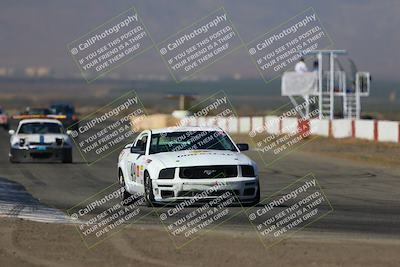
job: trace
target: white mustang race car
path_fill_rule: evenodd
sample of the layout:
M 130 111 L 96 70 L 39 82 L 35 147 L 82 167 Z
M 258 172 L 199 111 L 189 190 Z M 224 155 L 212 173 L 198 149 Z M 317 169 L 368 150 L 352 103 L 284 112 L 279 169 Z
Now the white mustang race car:
M 172 128 L 149 130 L 142 131 L 133 143 L 126 145 L 120 154 L 118 163 L 119 181 L 124 190 L 123 198 L 127 199 L 135 195 L 143 195 L 148 205 L 167 203 L 192 199 L 199 199 L 199 193 L 219 185 L 218 190 L 208 195 L 201 194 L 201 198 L 213 199 L 229 191 L 234 193 L 238 201 L 246 205 L 253 205 L 258 203 L 260 198 L 260 192 L 257 166 L 253 161 L 241 152 L 249 148 L 247 144 L 235 144 L 229 136 L 222 130 L 218 128 L 192 127 L 183 127 L 181 128 Z
M 53 119 L 26 119 L 20 121 L 16 131 L 10 130 L 9 132 L 11 136 L 10 141 L 10 149 L 9 158 L 12 163 L 24 162 L 40 162 L 38 161 L 72 163 L 72 145 L 71 140 L 66 133 L 65 135 L 61 122 Z

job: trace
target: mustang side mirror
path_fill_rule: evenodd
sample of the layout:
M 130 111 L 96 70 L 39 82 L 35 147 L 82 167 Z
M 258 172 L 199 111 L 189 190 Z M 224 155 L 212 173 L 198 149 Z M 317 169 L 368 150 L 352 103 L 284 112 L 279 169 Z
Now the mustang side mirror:
M 144 152 L 144 145 L 143 141 L 139 140 L 138 140 L 135 146 L 133 146 L 130 148 L 130 152 L 136 154 L 144 154 L 145 150 Z
M 249 150 L 249 145 L 244 143 L 241 143 L 237 144 L 238 149 L 241 151 L 245 151 Z
M 130 152 L 136 154 L 144 154 L 144 152 L 140 147 L 136 147 L 134 146 L 130 148 Z
M 15 134 L 15 130 L 10 130 L 8 131 L 9 135 L 14 135 Z

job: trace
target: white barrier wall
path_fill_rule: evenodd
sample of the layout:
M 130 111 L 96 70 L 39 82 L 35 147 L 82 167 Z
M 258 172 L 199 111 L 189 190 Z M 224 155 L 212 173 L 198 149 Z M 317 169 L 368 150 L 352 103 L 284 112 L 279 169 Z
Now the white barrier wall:
M 238 133 L 238 127 L 239 121 L 237 117 L 231 117 L 228 122 L 227 129 L 228 132 L 231 133 Z
M 400 122 L 394 121 L 355 120 L 345 119 L 329 120 L 309 119 L 311 135 L 315 135 L 338 138 L 344 138 L 353 137 L 363 139 L 385 142 L 400 142 L 400 131 L 399 126 Z M 218 127 L 230 133 L 242 133 L 247 134 L 251 131 L 259 131 L 266 128 L 267 133 L 273 134 L 289 133 L 298 131 L 298 118 L 284 118 L 280 121 L 278 116 L 254 117 L 231 117 L 227 118 L 223 117 L 211 117 L 199 117 L 195 119 L 186 121 L 182 126 L 197 126 Z
M 207 126 L 207 122 L 206 117 L 198 117 L 197 120 L 197 126 L 203 126 L 203 127 Z
M 378 141 L 389 142 L 399 142 L 399 122 L 389 121 L 378 121 Z
M 239 120 L 239 128 L 240 133 L 244 133 L 248 134 L 250 132 L 251 128 L 251 118 L 249 117 L 240 117 Z
M 298 129 L 298 119 L 296 118 L 283 118 L 282 121 L 282 130 L 281 128 L 282 133 L 288 133 L 286 134 L 293 133 L 297 133 Z
M 220 116 L 217 120 L 217 127 L 219 127 L 225 131 L 227 131 L 228 126 L 227 128 L 227 126 L 228 122 L 227 122 L 229 118 L 221 117 Z
M 252 117 L 252 131 L 257 131 L 257 129 L 262 129 L 263 125 L 263 117 Z
M 355 120 L 355 137 L 357 138 L 370 140 L 374 140 L 374 125 L 375 121 L 373 120 Z
M 267 133 L 274 134 L 280 134 L 280 125 L 279 118 L 276 116 L 267 116 L 265 117 L 265 121 L 266 129 Z
M 210 117 L 206 117 L 206 126 L 209 127 L 216 127 L 217 125 L 217 117 L 213 116 L 208 116 Z
M 329 137 L 329 120 L 310 119 L 310 129 L 311 135 L 316 135 Z
M 183 119 L 180 120 L 181 125 L 184 126 L 197 126 L 197 118 L 193 117 L 192 116 L 189 120 L 189 118 Z
M 337 120 L 332 120 L 332 136 L 335 138 L 342 138 L 351 137 L 352 135 L 352 121 L 348 119 L 339 119 Z
M 190 126 L 193 126 L 191 125 L 191 121 L 193 121 L 193 120 L 186 118 L 182 119 L 180 119 L 178 123 L 176 124 L 181 126 L 183 127 Z

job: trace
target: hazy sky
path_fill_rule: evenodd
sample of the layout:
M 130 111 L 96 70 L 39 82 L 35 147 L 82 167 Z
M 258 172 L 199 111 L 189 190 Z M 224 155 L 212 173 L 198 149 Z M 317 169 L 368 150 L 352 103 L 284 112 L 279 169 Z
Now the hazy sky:
M 66 45 L 116 15 L 132 6 L 136 7 L 154 40 L 158 42 L 218 8 L 224 6 L 243 39 L 249 41 L 271 29 L 309 7 L 314 7 L 334 43 L 335 48 L 348 50 L 350 56 L 356 63 L 359 69 L 370 71 L 376 79 L 399 79 L 400 57 L 400 1 L 396 0 L 369 1 L 365 0 L 315 1 L 281 1 L 228 1 L 211 0 L 193 1 L 165 0 L 121 1 L 69 0 L 65 1 L 57 0 L 1 0 L 0 5 L 0 67 L 51 66 L 59 74 L 69 75 L 78 71 L 67 51 Z M 239 72 L 242 76 L 257 77 L 259 76 L 246 51 L 242 50 L 225 58 L 206 70 L 203 74 L 214 75 L 232 75 Z M 119 68 L 115 72 L 125 76 L 132 74 L 168 74 L 167 70 L 154 48 L 129 63 Z

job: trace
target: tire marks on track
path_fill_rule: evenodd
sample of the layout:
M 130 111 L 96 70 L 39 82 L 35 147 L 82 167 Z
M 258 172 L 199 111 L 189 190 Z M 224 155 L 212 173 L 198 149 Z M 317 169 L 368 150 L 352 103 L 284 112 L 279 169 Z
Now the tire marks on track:
M 0 217 L 5 217 L 20 218 L 43 222 L 71 223 L 70 218 L 58 209 L 48 207 L 35 198 L 29 193 L 26 191 L 25 187 L 18 183 L 9 180 L 5 178 L 0 177 Z

